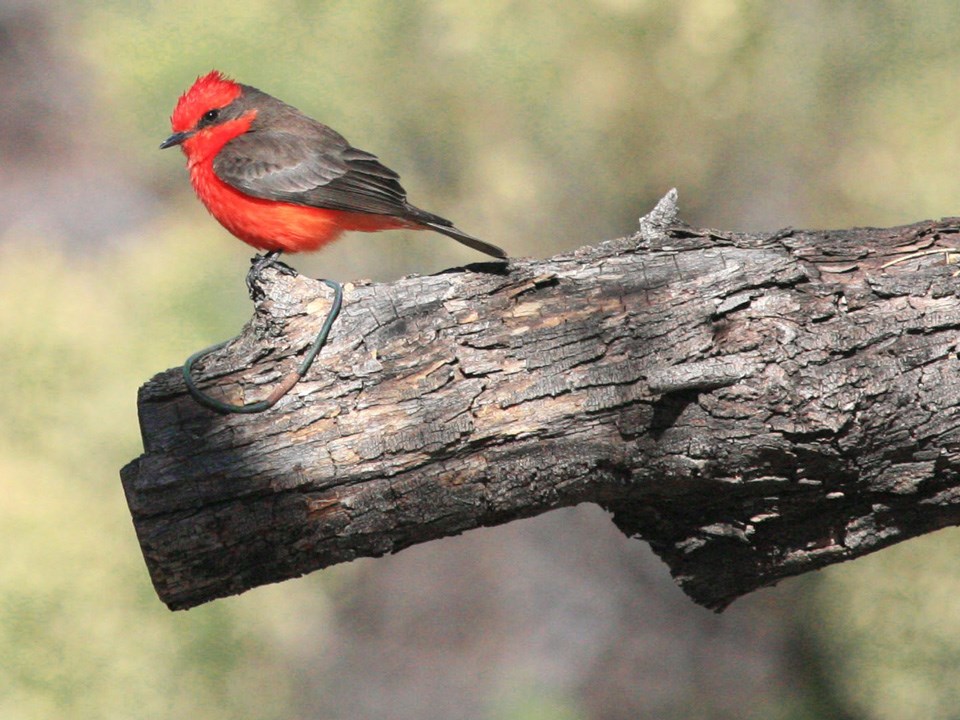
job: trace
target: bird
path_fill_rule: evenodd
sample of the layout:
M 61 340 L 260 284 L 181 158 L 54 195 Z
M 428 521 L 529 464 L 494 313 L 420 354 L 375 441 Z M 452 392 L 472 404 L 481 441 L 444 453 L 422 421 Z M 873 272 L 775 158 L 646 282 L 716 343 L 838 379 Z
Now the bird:
M 290 105 L 254 87 L 237 82 L 216 69 L 200 77 L 179 97 L 171 117 L 172 134 L 159 145 L 163 149 L 179 146 L 186 157 L 190 180 L 197 196 L 213 216 L 234 236 L 266 254 L 254 259 L 254 283 L 263 268 L 276 263 L 281 253 L 312 252 L 337 239 L 345 231 L 370 232 L 395 229 L 433 230 L 491 257 L 507 259 L 505 250 L 459 230 L 450 220 L 411 205 L 397 173 L 382 164 L 376 155 L 352 146 L 342 135 Z M 248 275 L 248 287 L 255 292 Z

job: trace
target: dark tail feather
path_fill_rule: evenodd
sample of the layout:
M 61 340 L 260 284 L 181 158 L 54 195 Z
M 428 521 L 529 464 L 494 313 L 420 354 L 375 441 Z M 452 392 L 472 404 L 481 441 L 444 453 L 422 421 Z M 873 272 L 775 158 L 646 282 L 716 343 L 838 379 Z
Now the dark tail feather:
M 481 240 L 463 232 L 451 224 L 447 225 L 439 222 L 425 222 L 424 226 L 437 232 L 445 235 L 465 245 L 490 256 L 501 259 L 506 259 L 507 255 L 505 251 L 499 247 Z
M 501 259 L 507 259 L 507 253 L 499 247 L 476 238 L 458 229 L 447 219 L 422 210 L 406 202 L 404 217 L 423 227 L 445 235 L 465 245 L 490 256 Z

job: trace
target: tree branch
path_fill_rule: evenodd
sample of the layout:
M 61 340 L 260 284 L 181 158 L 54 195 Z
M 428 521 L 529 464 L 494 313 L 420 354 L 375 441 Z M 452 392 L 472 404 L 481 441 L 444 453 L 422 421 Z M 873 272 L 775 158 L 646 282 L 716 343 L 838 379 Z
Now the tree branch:
M 120 472 L 135 526 L 156 591 L 171 608 L 184 608 L 362 556 L 379 556 L 417 543 L 588 501 L 606 507 L 622 532 L 647 539 L 694 601 L 717 610 L 756 588 L 960 522 L 960 333 L 959 283 L 950 264 L 960 233 L 956 218 L 896 228 L 752 235 L 693 229 L 675 222 L 675 195 L 667 195 L 634 236 L 545 260 L 482 265 L 383 285 L 347 286 L 343 315 L 309 374 L 276 407 L 260 415 L 216 415 L 188 397 L 178 368 L 158 375 L 140 390 L 139 409 L 145 453 Z M 329 304 L 329 290 L 313 280 L 268 273 L 267 295 L 237 340 L 197 366 L 202 388 L 234 403 L 263 398 L 310 343 Z

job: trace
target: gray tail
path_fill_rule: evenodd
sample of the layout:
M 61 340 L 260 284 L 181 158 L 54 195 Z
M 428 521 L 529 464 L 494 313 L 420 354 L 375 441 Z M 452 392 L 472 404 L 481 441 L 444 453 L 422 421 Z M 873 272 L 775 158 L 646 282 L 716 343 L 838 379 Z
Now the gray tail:
M 447 236 L 459 242 L 480 252 L 499 259 L 507 259 L 507 253 L 499 247 L 481 240 L 466 233 L 455 227 L 452 222 L 444 218 L 422 210 L 405 202 L 405 217 L 424 227 Z
M 481 240 L 466 233 L 460 230 L 451 224 L 444 224 L 443 222 L 429 221 L 424 223 L 425 226 L 437 232 L 445 235 L 459 242 L 480 252 L 499 259 L 506 259 L 507 255 L 505 251 L 499 247 Z

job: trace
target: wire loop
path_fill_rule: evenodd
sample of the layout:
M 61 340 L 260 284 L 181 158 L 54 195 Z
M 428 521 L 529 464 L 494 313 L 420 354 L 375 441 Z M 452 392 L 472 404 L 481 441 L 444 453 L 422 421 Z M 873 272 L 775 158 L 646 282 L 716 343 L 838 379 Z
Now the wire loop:
M 287 374 L 264 400 L 241 405 L 224 402 L 210 396 L 199 389 L 192 376 L 193 365 L 202 358 L 226 346 L 230 341 L 224 341 L 199 351 L 190 356 L 183 365 L 182 372 L 188 391 L 198 403 L 214 411 L 226 414 L 249 414 L 262 412 L 274 406 L 306 374 L 325 343 L 334 322 L 338 316 L 342 305 L 343 290 L 340 283 L 327 279 L 319 279 L 334 291 L 334 297 L 323 324 L 316 338 L 308 350 L 304 358 L 296 369 Z

